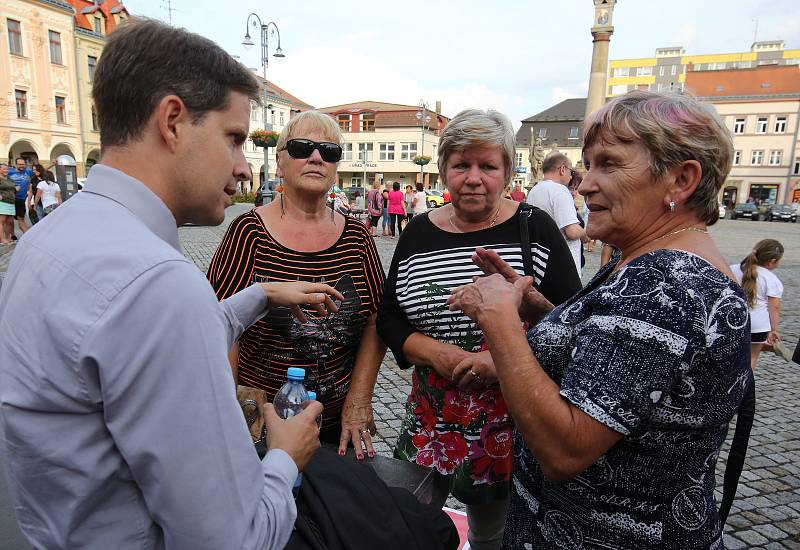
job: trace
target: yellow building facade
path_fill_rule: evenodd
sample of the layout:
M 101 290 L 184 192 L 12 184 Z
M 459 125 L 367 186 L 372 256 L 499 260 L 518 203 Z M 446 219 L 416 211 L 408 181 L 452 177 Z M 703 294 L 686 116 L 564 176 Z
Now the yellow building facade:
M 57 0 L 4 0 L 0 5 L 0 118 L 0 161 L 12 161 L 18 157 L 48 165 L 64 155 L 76 161 L 85 158 L 81 133 L 80 106 L 77 76 L 75 68 L 76 55 L 73 37 L 73 9 L 68 3 Z
M 784 41 L 762 41 L 753 43 L 749 52 L 687 55 L 683 47 L 674 47 L 658 48 L 652 57 L 612 60 L 609 64 L 609 76 L 607 88 L 607 97 L 614 97 L 638 89 L 653 91 L 683 91 L 688 71 L 719 70 L 750 68 L 766 65 L 800 65 L 800 49 L 785 49 Z

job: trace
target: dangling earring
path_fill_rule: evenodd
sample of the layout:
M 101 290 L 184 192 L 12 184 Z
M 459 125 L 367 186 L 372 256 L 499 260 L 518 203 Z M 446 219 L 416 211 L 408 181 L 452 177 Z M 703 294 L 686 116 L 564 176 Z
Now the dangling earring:
M 335 200 L 337 196 L 336 193 L 332 192 L 328 196 L 332 199 L 331 210 L 331 220 L 334 224 L 335 225 L 334 211 L 335 207 Z
M 674 213 L 676 209 L 676 204 L 674 201 L 670 201 L 669 205 L 669 209 L 670 213 Z
M 280 203 L 282 214 L 281 212 L 281 217 L 283 218 L 285 214 L 284 197 L 283 193 L 280 193 Z

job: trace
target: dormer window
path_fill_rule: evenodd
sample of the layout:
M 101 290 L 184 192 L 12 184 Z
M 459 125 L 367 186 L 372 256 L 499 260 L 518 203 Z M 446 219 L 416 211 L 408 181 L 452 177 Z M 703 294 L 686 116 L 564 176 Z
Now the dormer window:
M 98 34 L 104 34 L 103 31 L 103 22 L 102 17 L 96 16 L 94 18 L 94 32 Z

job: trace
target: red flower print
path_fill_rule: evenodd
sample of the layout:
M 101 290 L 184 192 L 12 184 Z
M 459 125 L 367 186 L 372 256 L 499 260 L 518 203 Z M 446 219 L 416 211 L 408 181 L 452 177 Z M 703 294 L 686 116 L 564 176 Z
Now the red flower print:
M 497 423 L 484 426 L 479 440 L 471 443 L 471 479 L 488 483 L 493 483 L 508 480 L 513 469 L 513 459 L 512 454 L 513 444 L 512 429 L 510 423 Z
M 474 394 L 455 389 L 445 392 L 442 413 L 442 418 L 446 423 L 457 424 L 467 427 L 479 417 L 481 412 L 485 410 L 485 405 L 475 398 Z
M 449 475 L 454 473 L 456 469 L 462 465 L 468 451 L 468 446 L 462 435 L 457 432 L 449 432 L 439 433 L 435 431 L 416 433 L 412 438 L 412 442 L 417 449 L 416 462 L 421 465 L 436 468 L 438 472 L 444 475 Z
M 427 382 L 429 387 L 433 389 L 440 389 L 438 390 L 446 389 L 452 387 L 452 382 L 446 379 L 437 373 L 433 368 L 429 368 L 428 371 Z
M 481 406 L 486 413 L 486 424 L 492 424 L 502 422 L 509 422 L 509 418 L 507 406 L 501 392 L 496 388 L 486 388 L 474 398 L 481 404 Z
M 415 405 L 414 414 L 424 430 L 429 432 L 434 430 L 437 420 L 436 415 L 436 411 L 431 401 L 431 397 L 427 394 L 422 392 L 418 392 L 415 397 Z

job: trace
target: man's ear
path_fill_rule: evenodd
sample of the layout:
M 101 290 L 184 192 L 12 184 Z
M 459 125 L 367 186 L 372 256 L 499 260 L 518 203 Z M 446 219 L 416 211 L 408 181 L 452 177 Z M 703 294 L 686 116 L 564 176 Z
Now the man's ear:
M 183 137 L 181 130 L 181 126 L 186 123 L 191 123 L 191 119 L 187 108 L 183 101 L 175 94 L 165 96 L 158 102 L 155 114 L 156 118 L 156 124 L 160 138 L 170 151 L 173 153 L 177 150 L 179 137 Z
M 683 162 L 669 171 L 670 179 L 668 195 L 668 200 L 674 201 L 678 204 L 685 204 L 694 193 L 702 177 L 702 168 L 700 163 L 695 160 L 688 160 Z

